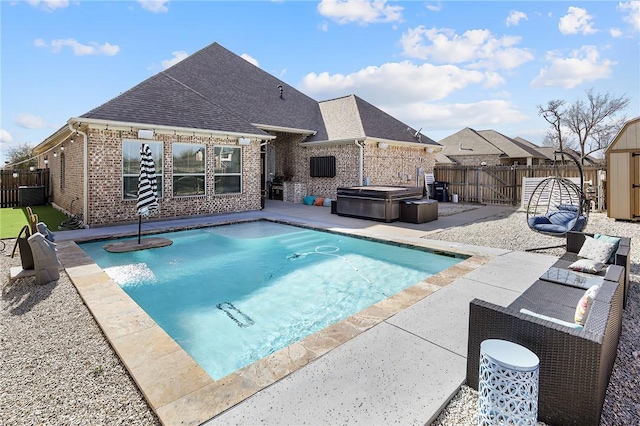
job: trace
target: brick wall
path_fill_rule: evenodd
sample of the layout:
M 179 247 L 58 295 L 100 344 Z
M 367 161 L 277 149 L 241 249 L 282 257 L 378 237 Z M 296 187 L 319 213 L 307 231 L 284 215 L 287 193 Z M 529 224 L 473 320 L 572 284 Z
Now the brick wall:
M 353 144 L 318 147 L 303 147 L 299 146 L 300 137 L 291 137 L 281 138 L 279 134 L 277 139 L 273 143 L 276 159 L 276 175 L 288 176 L 291 181 L 305 183 L 307 190 L 307 195 L 313 195 L 323 197 L 336 198 L 336 188 L 343 186 L 355 186 L 359 184 L 359 147 Z M 364 148 L 363 169 L 363 179 L 369 177 L 370 185 L 416 186 L 416 171 L 418 167 L 422 167 L 424 173 L 432 173 L 435 162 L 435 155 L 425 153 L 424 148 L 416 148 L 389 146 L 386 150 L 379 149 L 376 143 L 367 143 Z M 336 156 L 336 174 L 335 178 L 310 177 L 309 165 L 311 156 L 332 156 Z M 418 177 L 418 185 L 423 186 L 423 175 Z M 409 174 L 411 179 L 407 180 Z
M 260 192 L 261 170 L 259 141 L 253 140 L 249 146 L 242 146 L 242 194 L 214 195 L 213 148 L 218 145 L 238 146 L 235 139 L 231 139 L 165 134 L 156 134 L 153 140 L 163 142 L 163 195 L 159 202 L 159 212 L 152 218 L 173 218 L 215 213 L 260 210 Z M 359 147 L 353 144 L 318 147 L 301 147 L 304 136 L 278 132 L 276 140 L 272 141 L 270 151 L 274 156 L 273 162 L 276 176 L 284 176 L 288 181 L 302 183 L 306 188 L 307 195 L 336 198 L 336 189 L 341 186 L 354 186 L 359 184 Z M 122 200 L 122 140 L 137 140 L 137 128 L 127 131 L 89 128 L 87 132 L 88 144 L 88 183 L 89 191 L 87 224 L 94 226 L 137 221 L 136 200 Z M 432 172 L 435 163 L 433 154 L 427 154 L 424 149 L 389 146 L 386 150 L 380 149 L 376 143 L 367 143 L 364 148 L 364 177 L 368 177 L 372 185 L 416 186 L 416 169 L 421 166 L 424 172 Z M 65 140 L 65 188 L 60 187 L 60 156 L 53 158 L 53 150 L 60 154 L 59 146 L 43 154 L 40 158 L 48 157 L 52 180 L 52 201 L 66 211 L 71 210 L 71 201 L 78 198 L 74 203 L 72 213 L 82 213 L 83 201 L 83 137 L 74 135 L 75 142 Z M 207 152 L 206 194 L 199 196 L 173 197 L 172 172 L 172 143 L 205 144 Z M 310 177 L 310 156 L 336 156 L 336 178 Z M 423 185 L 423 177 L 418 176 L 418 186 Z
M 163 142 L 163 196 L 159 201 L 159 212 L 152 218 L 174 218 L 192 215 L 254 210 L 260 209 L 260 164 L 259 141 L 254 141 L 248 146 L 242 146 L 242 194 L 214 195 L 213 156 L 213 147 L 221 145 L 237 146 L 235 138 L 231 140 L 205 137 L 156 134 L 153 140 Z M 88 140 L 88 185 L 89 189 L 88 214 L 85 222 L 91 226 L 137 221 L 136 200 L 123 200 L 122 187 L 122 143 L 123 139 L 136 140 L 138 128 L 129 131 L 91 129 L 87 130 Z M 185 143 L 204 144 L 207 150 L 206 165 L 207 169 L 206 194 L 201 196 L 172 197 L 172 143 Z M 53 158 L 53 151 L 60 152 L 58 147 L 43 154 L 40 158 L 48 157 L 51 171 L 53 192 L 52 201 L 64 210 L 70 210 L 72 199 L 79 198 L 73 205 L 73 213 L 81 213 L 83 198 L 83 140 L 79 136 L 75 142 L 65 141 L 66 174 L 64 188 L 60 188 L 60 156 Z
M 458 164 L 463 165 L 476 166 L 481 165 L 482 162 L 486 162 L 486 164 L 491 166 L 496 165 L 503 165 L 498 155 L 476 155 L 472 156 L 468 155 L 466 156 L 462 156 L 448 155 L 449 158 L 454 161 Z

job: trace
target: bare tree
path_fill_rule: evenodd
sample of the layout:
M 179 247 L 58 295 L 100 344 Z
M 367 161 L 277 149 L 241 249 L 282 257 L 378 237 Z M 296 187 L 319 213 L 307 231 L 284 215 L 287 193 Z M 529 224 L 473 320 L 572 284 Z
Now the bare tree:
M 563 118 L 563 122 L 569 130 L 576 138 L 579 145 L 580 159 L 582 163 L 585 157 L 590 154 L 607 148 L 626 119 L 625 117 L 616 120 L 615 116 L 629 105 L 630 99 L 624 96 L 615 97 L 609 93 L 604 94 L 594 93 L 593 89 L 588 89 L 586 93 L 587 101 L 578 100 L 567 109 Z
M 547 131 L 544 142 L 544 146 L 553 146 L 557 147 L 561 152 L 564 148 L 563 131 L 564 117 L 567 111 L 564 109 L 565 101 L 561 100 L 551 100 L 544 106 L 538 104 L 538 113 L 552 126 Z

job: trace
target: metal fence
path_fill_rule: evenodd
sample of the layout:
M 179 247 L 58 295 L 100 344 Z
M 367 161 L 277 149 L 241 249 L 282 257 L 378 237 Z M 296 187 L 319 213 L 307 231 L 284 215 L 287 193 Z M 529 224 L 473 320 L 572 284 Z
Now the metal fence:
M 574 165 L 548 166 L 473 166 L 451 165 L 436 165 L 434 172 L 436 181 L 447 183 L 448 195 L 457 194 L 459 202 L 488 204 L 517 205 L 521 203 L 522 191 L 522 181 L 524 177 L 538 177 L 559 176 L 568 178 L 573 177 L 579 177 L 579 168 Z M 594 187 L 598 185 L 598 172 L 603 167 L 593 166 L 582 166 L 584 181 Z
M 45 203 L 48 202 L 47 195 L 49 191 L 50 182 L 49 177 L 49 169 L 38 169 L 33 171 L 27 170 L 10 170 L 2 169 L 0 172 L 0 208 L 11 208 L 20 206 L 20 187 L 37 188 L 42 187 L 42 192 Z

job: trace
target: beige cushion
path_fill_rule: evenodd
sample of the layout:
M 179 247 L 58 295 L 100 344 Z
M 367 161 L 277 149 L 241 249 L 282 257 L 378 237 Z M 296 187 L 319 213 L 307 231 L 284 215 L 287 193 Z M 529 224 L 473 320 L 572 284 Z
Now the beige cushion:
M 615 245 L 605 241 L 595 239 L 589 236 L 585 236 L 585 241 L 583 245 L 578 254 L 578 256 L 589 259 L 604 263 L 608 260 L 615 249 Z
M 591 307 L 599 286 L 595 285 L 587 290 L 580 300 L 577 305 L 575 314 L 574 319 L 575 323 L 583 326 L 586 321 L 587 316 Z

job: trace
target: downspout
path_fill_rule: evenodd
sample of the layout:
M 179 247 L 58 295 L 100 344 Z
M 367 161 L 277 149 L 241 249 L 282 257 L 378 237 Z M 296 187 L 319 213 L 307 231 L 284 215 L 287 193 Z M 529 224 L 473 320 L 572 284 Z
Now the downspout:
M 363 152 L 364 147 L 358 140 L 354 140 L 355 145 L 359 147 L 359 186 L 363 186 L 363 169 L 364 163 L 363 165 L 364 154 L 364 150 Z
M 69 129 L 73 132 L 82 135 L 83 139 L 83 183 L 82 187 L 83 191 L 83 213 L 82 220 L 87 227 L 88 213 L 88 137 L 86 133 L 81 131 L 74 127 L 70 124 L 68 124 Z

